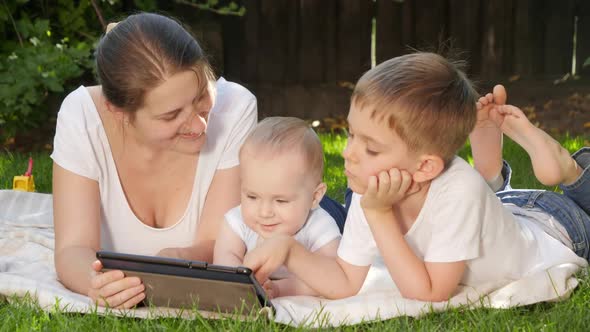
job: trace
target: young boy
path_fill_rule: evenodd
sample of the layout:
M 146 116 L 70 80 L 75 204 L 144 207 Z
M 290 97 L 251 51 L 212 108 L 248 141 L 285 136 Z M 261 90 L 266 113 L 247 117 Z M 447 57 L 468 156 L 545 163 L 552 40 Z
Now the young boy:
M 288 269 L 312 288 L 328 298 L 341 298 L 357 294 L 375 257 L 381 254 L 391 276 L 403 297 L 425 301 L 445 301 L 453 295 L 459 284 L 475 287 L 486 284 L 502 285 L 528 274 L 570 260 L 586 262 L 526 217 L 516 217 L 504 206 L 478 172 L 455 154 L 464 143 L 477 122 L 477 93 L 458 66 L 435 54 L 416 53 L 395 58 L 380 64 L 363 75 L 355 87 L 348 117 L 350 132 L 348 143 L 343 153 L 348 184 L 353 193 L 345 227 L 336 259 L 314 255 L 287 237 L 275 237 L 246 256 L 245 264 L 257 271 L 257 278 L 264 280 L 274 267 L 284 263 Z M 504 120 L 500 128 L 510 135 L 518 136 L 519 126 L 512 126 L 512 117 L 495 110 L 493 118 L 502 114 Z M 588 172 L 575 186 L 589 190 Z M 492 145 L 483 135 L 475 134 L 475 144 Z M 587 170 L 589 162 L 587 152 L 580 165 Z M 482 128 L 491 123 L 497 126 L 500 122 L 481 120 Z M 529 152 L 544 148 L 540 142 L 536 142 Z M 576 176 L 568 174 L 559 179 L 567 181 Z M 583 221 L 590 230 L 587 213 Z M 502 158 L 494 154 L 494 160 Z M 479 146 L 473 150 L 483 151 Z
M 241 266 L 245 253 L 253 249 L 269 238 L 280 235 L 291 237 L 306 249 L 324 257 L 335 257 L 341 234 L 334 219 L 319 204 L 327 189 L 326 184 L 322 182 L 323 170 L 323 152 L 320 140 L 306 122 L 300 119 L 287 117 L 269 117 L 260 122 L 246 140 L 240 151 L 241 191 L 241 205 L 229 211 L 225 216 L 225 220 L 217 239 L 214 252 L 214 264 Z M 263 285 L 270 297 L 293 295 L 318 295 L 298 279 L 291 275 L 283 268 L 272 271 L 271 280 Z

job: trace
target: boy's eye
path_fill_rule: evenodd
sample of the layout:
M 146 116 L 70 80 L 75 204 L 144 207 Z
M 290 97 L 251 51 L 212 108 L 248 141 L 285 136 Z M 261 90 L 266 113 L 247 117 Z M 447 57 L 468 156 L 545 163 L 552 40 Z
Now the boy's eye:
M 255 200 L 256 198 L 256 196 L 252 195 L 248 195 L 246 196 L 248 199 Z
M 279 199 L 275 201 L 277 201 L 277 203 L 284 204 L 289 202 L 287 200 Z
M 366 153 L 371 156 L 376 156 L 380 153 L 379 152 L 368 149 L 366 149 Z

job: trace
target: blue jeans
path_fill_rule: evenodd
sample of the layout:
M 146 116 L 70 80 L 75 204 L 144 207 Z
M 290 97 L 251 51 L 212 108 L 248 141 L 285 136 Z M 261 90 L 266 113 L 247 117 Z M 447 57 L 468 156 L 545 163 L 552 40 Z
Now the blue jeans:
M 510 203 L 525 208 L 538 208 L 551 215 L 565 228 L 572 241 L 574 252 L 579 256 L 589 260 L 590 256 L 590 147 L 584 147 L 572 155 L 573 158 L 583 170 L 581 176 L 573 183 L 567 186 L 560 185 L 563 194 L 550 191 L 540 190 L 515 190 L 510 187 L 510 182 L 512 171 L 508 164 L 505 160 L 502 171 L 504 181 L 503 185 L 496 193 L 503 203 Z
M 347 210 L 345 210 L 344 206 L 336 201 L 325 195 L 320 202 L 320 206 L 333 217 L 335 221 L 338 226 L 341 234 L 343 232 L 345 220 L 346 220 Z

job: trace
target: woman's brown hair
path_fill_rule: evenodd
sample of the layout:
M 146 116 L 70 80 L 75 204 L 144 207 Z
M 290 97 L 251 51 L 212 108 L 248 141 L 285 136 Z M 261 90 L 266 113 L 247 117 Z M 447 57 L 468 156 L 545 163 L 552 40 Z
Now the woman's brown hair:
M 142 107 L 146 93 L 160 85 L 167 78 L 177 73 L 188 70 L 193 70 L 198 75 L 200 92 L 210 81 L 214 80 L 214 76 L 203 51 L 194 37 L 179 23 L 172 19 L 161 15 L 150 13 L 138 13 L 130 16 L 120 22 L 105 34 L 99 41 L 95 54 L 98 78 L 104 95 L 110 103 L 130 113 L 134 113 L 138 108 Z

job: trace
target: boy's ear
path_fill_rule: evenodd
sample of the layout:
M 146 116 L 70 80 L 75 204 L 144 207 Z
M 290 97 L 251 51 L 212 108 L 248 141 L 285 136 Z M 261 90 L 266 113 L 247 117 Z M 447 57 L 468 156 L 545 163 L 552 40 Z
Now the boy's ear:
M 320 182 L 314 191 L 312 205 L 312 209 L 314 209 L 318 207 L 320 202 L 325 194 L 327 190 L 327 186 L 325 182 Z
M 436 155 L 428 154 L 420 156 L 418 165 L 417 169 L 413 175 L 413 180 L 416 182 L 425 182 L 431 180 L 435 178 L 442 173 L 445 167 L 444 162 L 442 158 Z

